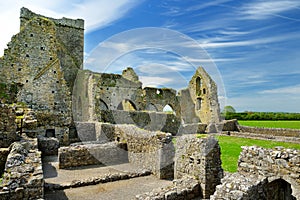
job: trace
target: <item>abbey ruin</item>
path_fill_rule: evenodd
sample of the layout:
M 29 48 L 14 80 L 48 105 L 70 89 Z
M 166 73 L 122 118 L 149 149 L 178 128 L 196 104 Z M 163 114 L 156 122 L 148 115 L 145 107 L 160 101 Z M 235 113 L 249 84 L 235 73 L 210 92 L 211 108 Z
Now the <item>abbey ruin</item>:
M 12 37 L 0 60 L 0 148 L 0 171 L 3 177 L 0 187 L 0 199 L 44 199 L 45 191 L 60 191 L 64 189 L 124 180 L 151 175 L 159 179 L 174 180 L 167 186 L 134 195 L 136 199 L 278 199 L 300 199 L 300 150 L 278 148 L 273 150 L 256 147 L 244 147 L 239 160 L 238 172 L 231 174 L 225 174 L 221 166 L 221 150 L 217 140 L 209 133 L 233 132 L 252 132 L 245 127 L 241 127 L 233 121 L 226 122 L 221 119 L 218 100 L 217 85 L 202 67 L 198 68 L 185 89 L 179 91 L 169 88 L 161 88 L 143 87 L 138 76 L 132 68 L 124 69 L 122 74 L 97 73 L 84 69 L 83 62 L 84 30 L 84 21 L 80 19 L 55 19 L 36 14 L 22 7 L 20 17 L 20 32 Z M 69 183 L 52 182 L 46 174 L 47 169 L 43 163 L 46 156 L 56 156 L 59 169 L 72 169 L 83 166 L 98 165 L 113 166 L 129 164 L 135 171 L 122 171 L 102 177 L 94 177 L 87 180 L 74 180 Z M 288 131 L 287 135 L 299 139 L 299 131 Z M 195 133 L 208 133 L 206 138 L 196 138 Z M 163 112 L 166 106 L 170 107 L 173 111 Z

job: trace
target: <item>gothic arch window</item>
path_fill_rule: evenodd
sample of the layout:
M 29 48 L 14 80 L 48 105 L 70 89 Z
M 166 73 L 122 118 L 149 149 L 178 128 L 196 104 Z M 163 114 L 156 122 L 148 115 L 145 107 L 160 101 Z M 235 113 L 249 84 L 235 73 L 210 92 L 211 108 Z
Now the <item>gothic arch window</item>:
M 163 108 L 163 112 L 176 115 L 175 111 L 174 110 L 170 104 L 169 104 L 165 105 L 165 107 Z
M 201 95 L 202 81 L 201 77 L 197 77 L 196 80 L 196 95 L 199 95 L 197 96 Z
M 147 105 L 146 108 L 147 111 L 153 111 L 157 112 L 158 110 L 156 106 L 153 104 L 151 103 Z
M 197 98 L 196 103 L 196 108 L 197 110 L 201 110 L 202 104 L 202 98 Z
M 137 108 L 135 104 L 130 100 L 128 99 L 126 99 L 121 102 L 119 104 L 117 108 L 117 110 L 132 111 L 138 110 L 137 109 Z

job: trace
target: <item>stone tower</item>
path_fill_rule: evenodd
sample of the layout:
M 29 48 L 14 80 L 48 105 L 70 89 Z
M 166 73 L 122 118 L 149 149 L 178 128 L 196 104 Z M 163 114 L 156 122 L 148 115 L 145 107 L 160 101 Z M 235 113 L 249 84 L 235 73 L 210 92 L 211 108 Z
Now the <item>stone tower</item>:
M 71 94 L 75 78 L 79 69 L 82 69 L 83 57 L 84 29 L 84 21 L 80 19 L 74 20 L 65 18 L 59 19 L 53 19 L 36 14 L 23 7 L 20 14 L 20 32 L 12 37 L 11 41 L 7 45 L 8 48 L 4 50 L 4 55 L 0 60 L 0 73 L 3 80 L 7 83 L 16 83 L 20 87 L 17 96 L 17 101 L 23 102 L 37 113 L 38 126 L 40 131 L 50 130 L 55 133 L 54 135 L 62 141 L 68 141 L 69 127 L 72 122 L 71 103 Z

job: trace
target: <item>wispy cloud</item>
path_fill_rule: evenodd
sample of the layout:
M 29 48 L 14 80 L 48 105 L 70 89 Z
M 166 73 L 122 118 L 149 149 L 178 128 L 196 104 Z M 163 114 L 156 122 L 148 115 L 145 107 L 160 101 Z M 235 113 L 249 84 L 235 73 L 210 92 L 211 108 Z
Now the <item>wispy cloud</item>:
M 262 38 L 254 39 L 250 39 L 235 41 L 215 42 L 214 43 L 214 39 L 206 40 L 201 40 L 197 41 L 202 45 L 200 46 L 206 49 L 207 48 L 223 48 L 234 47 L 251 46 L 255 45 L 266 44 L 283 41 L 296 39 L 300 38 L 300 37 L 299 33 L 286 33 L 288 34 L 284 34 L 277 36 Z
M 297 0 L 275 0 L 277 1 L 271 0 L 264 1 L 258 0 L 260 1 L 257 1 L 245 4 L 240 10 L 239 13 L 243 18 L 244 19 L 255 19 L 253 20 L 265 19 L 276 16 L 281 16 L 280 14 L 284 13 L 284 12 L 297 9 L 298 10 L 299 10 L 300 2 Z
M 281 95 L 283 94 L 296 95 L 300 96 L 300 84 L 298 85 L 292 86 L 279 88 L 267 90 L 260 91 L 259 93 L 262 94 L 276 94 Z
M 0 26 L 5 28 L 1 29 L 0 36 L 1 39 L 0 44 L 0 52 L 4 49 L 7 43 L 9 42 L 12 35 L 17 33 L 19 28 L 19 11 L 21 7 L 26 7 L 37 13 L 55 18 L 67 17 L 76 19 L 81 18 L 85 20 L 85 27 L 86 33 L 106 26 L 119 19 L 125 15 L 128 11 L 143 1 L 136 0 L 117 0 L 119 1 L 103 0 L 100 1 L 96 0 L 77 0 L 73 1 L 69 0 L 65 1 L 59 0 L 44 1 L 36 0 L 11 0 L 9 1 L 1 1 L 0 6 Z

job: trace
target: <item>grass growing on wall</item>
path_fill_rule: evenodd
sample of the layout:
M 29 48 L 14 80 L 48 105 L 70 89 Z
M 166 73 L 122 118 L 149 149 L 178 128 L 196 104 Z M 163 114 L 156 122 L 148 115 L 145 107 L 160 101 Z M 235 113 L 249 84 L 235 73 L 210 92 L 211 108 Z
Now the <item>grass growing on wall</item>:
M 261 120 L 256 121 L 248 120 L 250 121 L 244 120 L 238 120 L 238 122 L 240 125 L 247 126 L 258 127 L 275 128 L 287 128 L 296 129 L 300 129 L 300 121 L 283 121 L 285 120 L 279 121 L 264 121 L 266 120 L 261 121 Z
M 218 141 L 219 139 L 219 144 L 221 148 L 221 154 L 222 166 L 225 171 L 232 172 L 236 172 L 237 170 L 237 166 L 238 160 L 241 150 L 241 146 L 254 146 L 254 145 L 266 148 L 273 148 L 277 146 L 281 146 L 286 148 L 290 148 L 299 149 L 300 151 L 300 144 L 281 142 L 263 140 L 251 139 L 243 138 L 228 136 L 217 136 Z

